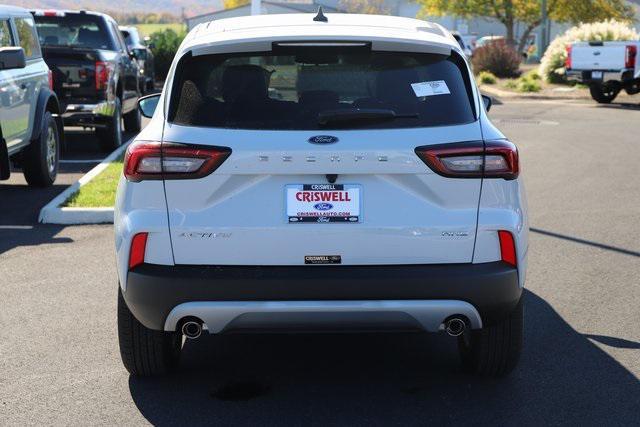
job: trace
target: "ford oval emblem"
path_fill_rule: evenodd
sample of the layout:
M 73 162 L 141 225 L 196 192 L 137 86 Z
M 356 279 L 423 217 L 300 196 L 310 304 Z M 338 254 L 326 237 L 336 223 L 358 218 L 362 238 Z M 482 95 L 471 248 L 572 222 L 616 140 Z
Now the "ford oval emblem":
M 339 139 L 337 137 L 329 135 L 316 135 L 316 136 L 309 137 L 308 142 L 314 144 L 329 144 L 338 142 Z
M 316 210 L 325 211 L 329 210 L 333 208 L 333 205 L 329 203 L 318 203 L 314 205 L 314 207 Z

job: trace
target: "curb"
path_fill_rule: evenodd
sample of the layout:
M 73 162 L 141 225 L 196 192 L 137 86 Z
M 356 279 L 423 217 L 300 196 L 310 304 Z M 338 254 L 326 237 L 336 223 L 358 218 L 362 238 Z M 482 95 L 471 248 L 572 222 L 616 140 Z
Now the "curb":
M 114 219 L 114 207 L 85 208 L 67 207 L 60 207 L 66 200 L 103 171 L 107 166 L 121 155 L 133 139 L 133 137 L 107 156 L 96 166 L 57 196 L 41 209 L 39 215 L 38 222 L 49 224 L 62 224 L 66 225 L 75 224 L 90 224 L 113 223 Z
M 488 85 L 480 85 L 479 88 L 481 92 L 493 97 L 513 99 L 550 100 L 586 100 L 591 99 L 586 97 L 573 97 L 560 95 L 554 96 L 537 94 L 533 93 L 520 93 L 502 90 Z

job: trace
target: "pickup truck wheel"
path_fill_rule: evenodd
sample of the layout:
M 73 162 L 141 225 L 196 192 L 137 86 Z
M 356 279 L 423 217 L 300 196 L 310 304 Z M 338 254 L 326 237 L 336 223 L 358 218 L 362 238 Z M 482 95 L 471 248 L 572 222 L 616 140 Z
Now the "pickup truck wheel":
M 105 128 L 96 128 L 96 135 L 99 141 L 100 146 L 103 151 L 112 151 L 119 147 L 122 143 L 122 128 L 121 124 L 122 120 L 121 107 L 121 103 L 117 97 L 114 110 L 114 114 Z
M 137 107 L 130 112 L 124 115 L 124 127 L 126 132 L 136 133 L 140 132 L 141 128 L 141 113 Z
M 589 86 L 591 96 L 596 102 L 606 104 L 611 103 L 617 96 L 621 89 L 617 84 L 606 83 L 604 84 L 595 84 Z
M 42 129 L 38 138 L 32 141 L 23 154 L 23 170 L 26 181 L 31 186 L 45 187 L 52 185 L 56 178 L 58 169 L 60 150 L 60 139 L 57 124 L 51 113 L 47 111 L 44 115 L 42 122 Z
M 148 377 L 166 374 L 176 369 L 178 365 L 181 351 L 182 338 L 180 333 L 159 331 L 148 329 L 136 319 L 126 305 L 119 285 L 118 288 L 118 304 L 117 315 L 119 343 L 121 356 L 124 366 L 131 375 Z
M 522 297 L 511 315 L 502 321 L 478 330 L 467 331 L 457 339 L 464 371 L 482 376 L 495 377 L 507 376 L 517 365 L 521 352 L 523 343 L 523 300 Z

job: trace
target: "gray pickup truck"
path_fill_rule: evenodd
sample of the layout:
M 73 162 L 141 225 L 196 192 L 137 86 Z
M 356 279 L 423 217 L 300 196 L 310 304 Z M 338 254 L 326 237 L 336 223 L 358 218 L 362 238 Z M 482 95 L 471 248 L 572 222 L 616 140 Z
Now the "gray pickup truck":
M 60 107 L 56 95 L 52 89 L 51 73 L 42 57 L 41 50 L 33 17 L 27 10 L 8 6 L 0 6 L 0 180 L 9 179 L 12 164 L 21 167 L 28 185 L 44 187 L 53 184 L 57 175 L 61 144 L 64 138 Z

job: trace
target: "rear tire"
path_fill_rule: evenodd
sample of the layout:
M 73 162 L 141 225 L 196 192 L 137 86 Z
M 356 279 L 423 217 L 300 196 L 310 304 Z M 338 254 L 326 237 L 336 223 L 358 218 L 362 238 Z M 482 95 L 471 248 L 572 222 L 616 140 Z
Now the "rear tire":
M 596 102 L 604 104 L 609 104 L 616 98 L 619 93 L 621 89 L 619 85 L 611 83 L 604 84 L 594 84 L 589 86 L 591 96 Z
M 122 123 L 121 104 L 120 99 L 116 97 L 116 101 L 114 109 L 114 115 L 109 118 L 109 122 L 105 128 L 96 128 L 95 132 L 102 150 L 110 152 L 118 148 L 122 143 L 122 130 L 121 121 Z
M 182 338 L 180 333 L 159 331 L 148 329 L 136 319 L 126 305 L 119 285 L 118 294 L 118 309 L 117 314 L 119 343 L 121 356 L 124 365 L 130 375 L 144 377 L 164 375 L 176 369 L 178 365 L 181 351 Z
M 141 114 L 137 106 L 132 111 L 124 115 L 124 127 L 126 132 L 136 133 L 140 132 L 141 128 Z
M 482 376 L 495 377 L 502 377 L 508 375 L 516 366 L 519 360 L 523 344 L 523 299 L 521 298 L 517 306 L 507 318 L 497 323 L 478 330 L 467 331 L 457 339 L 463 368 L 467 372 Z
M 58 169 L 60 153 L 60 136 L 56 122 L 51 113 L 46 111 L 42 119 L 42 128 L 39 137 L 31 142 L 23 153 L 23 162 L 22 166 L 24 175 L 27 182 L 30 186 L 45 187 L 52 185 L 56 178 Z

